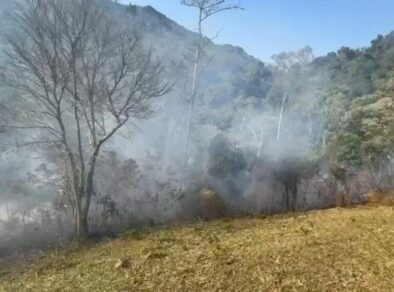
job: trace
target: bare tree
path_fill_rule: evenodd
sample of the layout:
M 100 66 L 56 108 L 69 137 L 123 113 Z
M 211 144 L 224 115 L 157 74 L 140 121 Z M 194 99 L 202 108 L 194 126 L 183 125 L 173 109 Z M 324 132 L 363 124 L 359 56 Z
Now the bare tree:
M 245 148 L 243 147 L 250 148 L 256 149 L 256 156 L 259 158 L 262 154 L 264 143 L 264 126 L 267 122 L 260 116 L 256 119 L 251 118 L 250 116 L 244 115 L 240 127 L 239 133 L 235 132 L 235 133 L 232 135 L 236 137 L 236 143 L 235 148 Z M 247 139 L 239 137 L 240 133 L 246 135 Z
M 214 15 L 221 12 L 228 10 L 239 9 L 243 9 L 238 5 L 227 4 L 225 0 L 181 0 L 181 4 L 187 6 L 196 8 L 198 11 L 198 20 L 197 27 L 198 35 L 197 44 L 195 48 L 193 70 L 192 82 L 191 87 L 191 94 L 189 104 L 189 108 L 187 120 L 186 134 L 183 155 L 182 167 L 185 169 L 187 162 L 189 147 L 190 134 L 195 103 L 196 98 L 198 90 L 198 84 L 201 66 L 201 60 L 203 55 L 204 43 L 203 24 L 205 20 Z
M 281 136 L 281 130 L 283 118 L 285 104 L 289 93 L 285 92 L 282 99 L 281 106 L 278 119 L 277 136 L 277 141 L 279 141 Z
M 278 119 L 277 134 L 277 141 L 279 141 L 281 137 L 281 133 L 283 121 L 284 112 L 286 104 L 289 99 L 289 94 L 290 88 L 286 88 L 285 84 L 290 82 L 288 82 L 289 75 L 292 69 L 297 65 L 303 67 L 314 59 L 312 48 L 307 46 L 296 51 L 283 52 L 272 56 L 275 66 L 278 68 L 279 72 L 278 76 L 279 84 L 283 91 Z M 309 113 L 308 117 L 309 123 L 308 128 L 308 132 L 311 136 L 312 128 L 312 120 Z
M 95 193 L 94 182 L 96 163 L 102 149 L 108 140 L 118 133 L 126 124 L 149 118 L 155 111 L 152 101 L 170 91 L 171 86 L 162 80 L 162 66 L 152 60 L 151 52 L 144 51 L 140 34 L 122 29 L 99 8 L 94 0 L 24 0 L 18 4 L 18 11 L 15 15 L 16 22 L 20 29 L 20 36 L 8 38 L 10 50 L 6 52 L 8 57 L 7 72 L 3 79 L 6 85 L 17 90 L 23 98 L 22 117 L 20 128 L 39 130 L 41 134 L 36 142 L 40 144 L 47 143 L 53 146 L 66 163 L 61 175 L 70 181 L 70 203 L 73 207 L 73 213 L 76 236 L 81 237 L 88 235 L 88 218 L 92 195 Z

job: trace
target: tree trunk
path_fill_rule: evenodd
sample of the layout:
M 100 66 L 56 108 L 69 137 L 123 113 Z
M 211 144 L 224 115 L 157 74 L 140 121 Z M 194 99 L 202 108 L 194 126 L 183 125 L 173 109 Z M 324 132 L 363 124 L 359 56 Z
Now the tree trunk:
M 284 200 L 285 202 L 285 212 L 289 211 L 289 205 L 290 207 L 289 198 L 289 189 L 287 184 L 285 184 Z
M 202 34 L 202 15 L 203 11 L 200 9 L 199 15 L 198 30 L 198 41 L 195 53 L 194 67 L 193 72 L 192 88 L 191 97 L 188 114 L 187 122 L 186 135 L 184 149 L 182 164 L 182 168 L 180 182 L 183 183 L 183 178 L 185 168 L 186 169 L 188 157 L 189 144 L 191 127 L 192 123 L 192 119 L 194 110 L 195 100 L 197 93 L 198 84 L 199 70 L 201 56 L 203 35 Z
M 326 149 L 326 132 L 324 129 L 323 131 L 322 146 L 324 152 Z
M 84 197 L 85 199 L 84 203 L 81 207 L 81 215 L 79 219 L 80 229 L 82 231 L 82 235 L 84 236 L 88 236 L 89 232 L 89 226 L 88 221 L 91 202 L 91 199 L 94 193 L 94 176 L 97 158 L 101 147 L 97 146 L 92 155 L 86 181 L 86 188 L 84 193 Z
M 82 204 L 82 198 L 83 194 L 81 193 L 77 195 L 77 205 L 74 212 L 74 223 L 75 235 L 77 239 L 83 239 L 87 237 L 88 233 L 87 226 L 84 222 L 84 218 Z
M 264 130 L 265 129 L 261 128 L 260 133 L 260 139 L 258 147 L 257 156 L 259 158 L 260 158 L 262 151 L 264 139 Z
M 284 108 L 286 101 L 287 97 L 287 93 L 285 93 L 283 97 L 280 111 L 279 116 L 278 122 L 277 135 L 277 141 L 281 140 L 280 139 L 281 131 L 282 122 L 283 118 Z
M 311 115 L 309 112 L 308 117 L 308 137 L 310 138 L 312 135 L 313 129 L 313 125 Z

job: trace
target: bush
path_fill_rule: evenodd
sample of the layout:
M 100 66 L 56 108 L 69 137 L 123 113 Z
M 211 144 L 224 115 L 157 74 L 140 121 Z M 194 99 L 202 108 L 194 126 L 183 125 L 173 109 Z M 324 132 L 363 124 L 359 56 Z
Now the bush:
M 199 217 L 204 220 L 208 220 L 217 218 L 221 218 L 225 216 L 226 214 L 226 207 L 224 202 L 220 196 L 218 196 L 220 195 L 211 189 L 205 188 L 199 192 L 200 209 L 199 216 Z
M 375 205 L 394 206 L 394 191 L 385 191 L 381 192 L 370 192 L 365 195 L 366 204 Z

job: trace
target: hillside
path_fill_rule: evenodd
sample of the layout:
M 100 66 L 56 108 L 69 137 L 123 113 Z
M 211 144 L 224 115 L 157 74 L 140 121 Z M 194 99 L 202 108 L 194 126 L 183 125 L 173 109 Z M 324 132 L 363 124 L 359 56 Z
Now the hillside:
M 116 239 L 80 247 L 46 253 L 40 259 L 0 267 L 0 291 L 186 291 L 370 291 L 392 291 L 394 287 L 393 279 L 394 271 L 394 213 L 392 207 L 361 207 L 350 209 L 334 209 L 289 215 L 281 215 L 265 218 L 250 218 L 216 221 L 209 223 L 198 223 L 142 232 L 129 232 Z
M 12 46 L 7 45 L 5 34 L 36 44 L 35 40 L 7 16 L 14 7 L 11 0 L 0 0 L 0 59 L 1 77 L 13 76 L 20 86 L 0 86 L 0 96 L 1 124 L 8 125 L 0 137 L 0 256 L 57 246 L 61 242 L 70 242 L 75 233 L 80 202 L 85 204 L 84 224 L 90 234 L 118 234 L 133 228 L 144 230 L 145 226 L 162 226 L 170 222 L 188 222 L 199 218 L 210 219 L 242 215 L 260 216 L 293 211 L 355 206 L 364 201 L 372 191 L 389 192 L 394 186 L 394 33 L 376 37 L 367 48 L 341 48 L 325 56 L 315 57 L 310 47 L 279 53 L 267 64 L 246 53 L 242 48 L 230 45 L 219 45 L 205 36 L 193 113 L 188 120 L 192 96 L 193 59 L 197 35 L 150 6 L 122 5 L 110 0 L 93 0 L 103 14 L 86 20 L 107 19 L 126 35 L 141 36 L 141 57 L 151 48 L 152 60 L 160 62 L 161 79 L 141 87 L 136 103 L 161 81 L 174 85 L 167 94 L 151 96 L 146 106 L 137 106 L 138 111 L 146 111 L 146 115 L 134 114 L 132 121 L 128 112 L 134 107 L 121 106 L 125 124 L 119 122 L 119 113 L 113 110 L 112 92 L 104 81 L 118 75 L 102 71 L 97 87 L 89 85 L 88 71 L 115 69 L 125 60 L 118 60 L 124 50 L 101 50 L 96 45 L 122 43 L 96 40 L 109 26 L 98 28 L 92 22 L 86 38 L 76 37 L 76 42 L 88 40 L 90 51 L 78 57 L 82 75 L 70 61 L 67 53 L 57 54 L 58 42 L 48 49 L 59 62 L 52 63 L 40 45 L 31 47 L 32 58 L 40 64 L 44 61 L 64 75 L 60 90 L 67 98 L 57 98 L 58 76 L 44 66 L 41 71 L 53 81 L 56 108 L 46 101 L 37 103 L 37 96 L 47 96 L 48 88 L 29 63 L 30 72 L 3 62 Z M 394 272 L 393 257 L 392 209 L 383 208 L 336 209 L 302 215 L 255 219 L 226 220 L 156 231 L 134 232 L 112 241 L 47 254 L 39 261 L 2 268 L 2 284 L 5 290 L 48 290 L 80 287 L 97 291 L 108 284 L 115 290 L 152 290 L 158 287 L 164 290 L 237 290 L 280 289 L 331 290 L 390 290 L 389 276 Z M 85 57 L 94 59 L 93 51 L 106 53 L 107 66 L 86 66 Z M 116 96 L 126 102 L 131 100 L 125 92 L 135 82 L 125 82 Z M 130 256 L 131 266 L 126 269 L 115 269 L 116 262 Z M 42 10 L 39 18 L 50 18 L 43 31 L 54 27 L 52 14 Z M 138 62 L 129 68 L 144 69 L 145 63 Z M 21 90 L 32 85 L 38 94 Z M 113 132 L 105 128 L 114 123 L 118 125 Z M 92 152 L 96 140 L 103 147 Z M 79 7 L 71 12 L 79 20 Z M 43 110 L 49 104 L 55 114 Z M 71 89 L 69 74 L 75 75 Z M 128 74 L 138 79 L 145 74 Z M 101 117 L 92 123 L 97 114 Z
M 98 5 L 104 9 L 106 13 L 120 25 L 128 28 L 132 31 L 140 30 L 146 49 L 151 48 L 154 56 L 164 67 L 166 80 L 174 84 L 174 89 L 156 106 L 161 110 L 152 120 L 139 124 L 133 140 L 115 137 L 110 148 L 123 157 L 136 159 L 140 166 L 144 164 L 148 152 L 156 154 L 162 158 L 161 169 L 176 168 L 180 165 L 180 148 L 184 141 L 184 135 L 192 70 L 193 49 L 197 38 L 196 34 L 173 21 L 150 6 L 135 6 L 130 10 L 126 5 L 122 5 L 109 0 L 97 0 Z M 206 38 L 205 47 L 206 57 L 202 65 L 201 86 L 205 90 L 201 93 L 199 105 L 208 117 L 198 117 L 202 125 L 201 131 L 209 131 L 209 139 L 219 131 L 217 124 L 223 119 L 212 118 L 217 111 L 207 111 L 203 106 L 209 107 L 213 105 L 222 111 L 226 111 L 244 88 L 252 87 L 252 81 L 248 82 L 248 75 L 257 68 L 266 70 L 266 66 L 260 61 L 246 53 L 243 49 L 229 45 L 217 45 Z M 4 167 L 0 165 L 0 173 L 16 169 L 12 173 L 12 179 L 24 179 L 32 173 L 36 174 L 35 170 L 42 162 L 49 163 L 39 154 L 42 160 L 30 159 L 29 155 L 34 157 L 30 152 L 25 155 L 9 153 L 4 154 L 0 153 L 0 160 L 4 160 Z M 0 4 L 0 66 L 3 67 L 3 55 L 6 44 L 5 36 L 12 34 L 15 26 L 9 15 L 13 6 L 13 0 L 2 0 Z M 0 102 L 8 103 L 14 94 L 7 89 L 0 87 Z M 3 187 L 10 176 L 4 175 L 0 177 L 0 197 L 8 197 Z M 202 146 L 205 150 L 210 140 L 206 138 Z M 0 142 L 8 142 L 8 137 L 2 136 Z M 201 155 L 201 149 L 196 149 L 193 154 Z M 42 197 L 34 201 L 46 201 L 47 197 Z M 26 133 L 21 133 L 22 139 L 26 139 Z M 242 86 L 234 86 L 242 80 Z M 200 135 L 196 135 L 195 139 L 201 139 Z

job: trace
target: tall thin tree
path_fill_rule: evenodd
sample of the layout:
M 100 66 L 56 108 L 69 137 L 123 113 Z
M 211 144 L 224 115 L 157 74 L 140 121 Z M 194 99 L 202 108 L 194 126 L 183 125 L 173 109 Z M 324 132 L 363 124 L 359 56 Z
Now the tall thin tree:
M 228 4 L 227 5 L 226 0 L 181 0 L 181 4 L 187 6 L 196 8 L 198 12 L 197 33 L 198 31 L 197 43 L 195 48 L 193 66 L 193 73 L 192 77 L 191 90 L 187 120 L 186 131 L 182 164 L 182 174 L 187 166 L 187 162 L 188 156 L 192 122 L 198 88 L 199 78 L 204 47 L 204 42 L 203 23 L 210 17 L 218 13 L 229 10 L 242 9 L 240 5 Z

